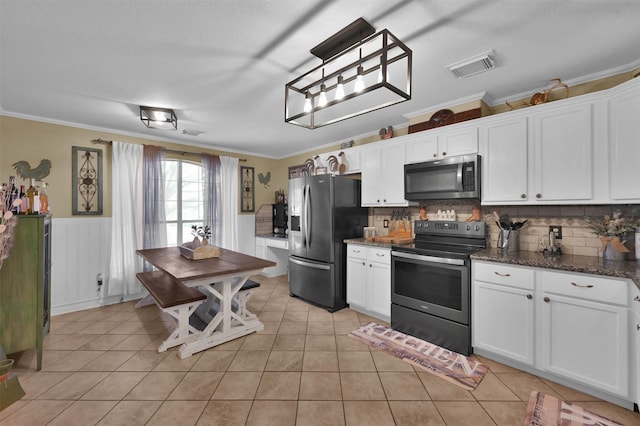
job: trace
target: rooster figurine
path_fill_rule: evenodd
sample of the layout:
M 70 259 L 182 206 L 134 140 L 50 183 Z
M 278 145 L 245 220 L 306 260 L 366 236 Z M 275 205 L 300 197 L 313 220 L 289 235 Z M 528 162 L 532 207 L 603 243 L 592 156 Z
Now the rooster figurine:
M 15 170 L 17 175 L 26 180 L 29 179 L 41 180 L 45 177 L 49 175 L 51 167 L 51 162 L 47 159 L 43 159 L 38 166 L 32 169 L 30 165 L 27 161 L 19 161 L 13 164 Z

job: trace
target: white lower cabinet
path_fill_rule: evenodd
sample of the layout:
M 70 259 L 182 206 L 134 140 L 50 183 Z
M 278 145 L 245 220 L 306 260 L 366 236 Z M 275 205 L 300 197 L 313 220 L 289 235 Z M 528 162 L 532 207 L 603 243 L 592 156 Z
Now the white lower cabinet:
M 634 349 L 632 359 L 636 362 L 631 364 L 635 369 L 635 384 L 634 388 L 635 394 L 635 402 L 640 408 L 640 289 L 636 288 L 632 293 L 632 310 L 630 322 L 631 339 L 634 344 Z
M 505 266 L 480 263 L 474 266 L 475 281 L 472 291 L 472 300 L 474 301 L 472 335 L 474 348 L 484 349 L 532 366 L 534 362 L 534 303 L 533 299 L 534 281 L 533 271 Z
M 505 362 L 560 382 L 570 386 L 574 383 L 580 390 L 593 392 L 597 396 L 616 402 L 630 402 L 639 400 L 640 381 L 637 355 L 640 351 L 629 344 L 632 333 L 630 329 L 633 301 L 629 298 L 630 290 L 637 286 L 629 280 L 594 275 L 552 271 L 547 269 L 516 266 L 493 262 L 473 261 L 472 316 L 472 331 L 474 352 L 491 358 L 494 354 L 497 361 Z M 640 341 L 640 332 L 635 337 Z
M 352 309 L 388 322 L 390 318 L 391 296 L 391 280 L 390 249 L 375 247 L 370 247 L 352 244 L 347 244 L 347 302 Z

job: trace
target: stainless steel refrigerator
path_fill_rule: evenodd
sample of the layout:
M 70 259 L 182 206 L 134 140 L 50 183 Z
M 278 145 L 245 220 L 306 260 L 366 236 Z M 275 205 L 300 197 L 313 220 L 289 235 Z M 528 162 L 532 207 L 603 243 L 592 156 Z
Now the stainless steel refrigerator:
M 289 295 L 296 296 L 328 309 L 332 312 L 346 307 L 346 247 L 342 240 L 348 238 L 358 238 L 363 236 L 363 229 L 368 223 L 368 209 L 360 206 L 360 180 L 342 176 L 321 175 L 289 179 Z

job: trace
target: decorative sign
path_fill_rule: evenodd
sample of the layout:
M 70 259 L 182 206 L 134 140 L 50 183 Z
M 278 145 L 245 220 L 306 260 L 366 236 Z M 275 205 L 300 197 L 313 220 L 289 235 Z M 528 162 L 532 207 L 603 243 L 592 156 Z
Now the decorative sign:
M 255 208 L 254 195 L 254 168 L 241 166 L 240 168 L 241 174 L 241 186 L 242 190 L 241 201 L 241 212 L 254 212 Z
M 103 212 L 102 191 L 102 150 L 93 148 L 88 148 L 73 146 L 72 151 L 72 215 L 101 215 Z
M 307 165 L 305 164 L 301 164 L 303 165 L 293 166 L 288 168 L 289 176 L 290 180 L 292 178 L 302 177 L 305 176 L 309 176 L 309 169 Z

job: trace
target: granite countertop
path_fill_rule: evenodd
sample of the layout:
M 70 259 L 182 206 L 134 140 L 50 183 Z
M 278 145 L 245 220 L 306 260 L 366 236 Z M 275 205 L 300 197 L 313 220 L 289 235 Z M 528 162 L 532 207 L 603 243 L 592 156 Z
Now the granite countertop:
M 569 255 L 549 256 L 545 256 L 541 253 L 535 252 L 525 251 L 506 253 L 499 249 L 491 248 L 472 254 L 471 259 L 542 268 L 555 269 L 555 270 L 585 273 L 622 278 L 631 279 L 640 289 L 640 261 L 629 260 L 627 261 L 606 261 L 599 257 Z

